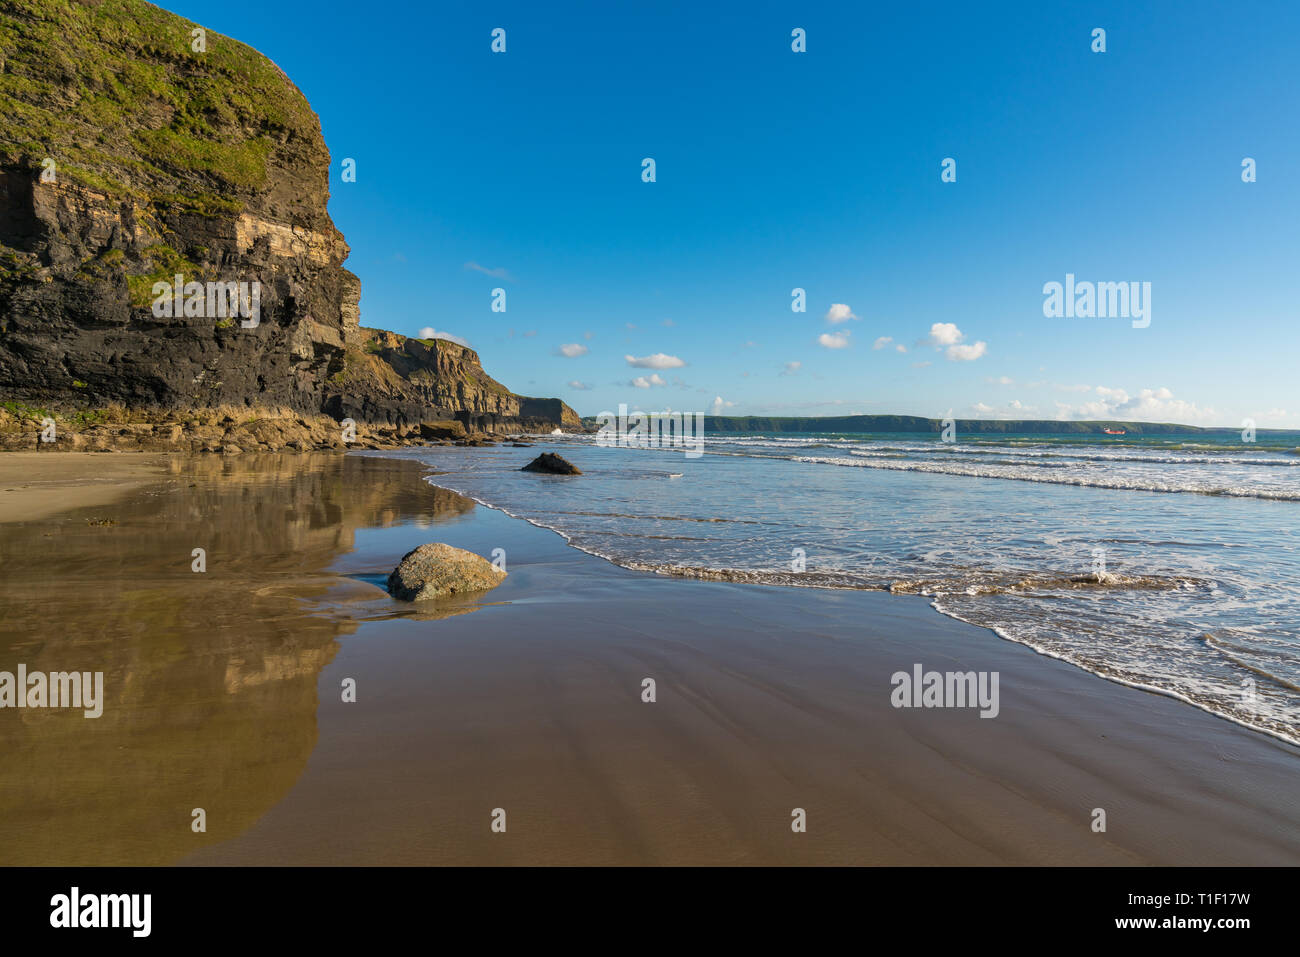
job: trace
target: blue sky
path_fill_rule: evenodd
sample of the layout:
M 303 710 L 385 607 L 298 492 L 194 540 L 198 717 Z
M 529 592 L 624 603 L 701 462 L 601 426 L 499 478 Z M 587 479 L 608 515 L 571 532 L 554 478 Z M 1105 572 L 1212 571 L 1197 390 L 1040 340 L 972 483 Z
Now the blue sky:
M 1300 33 L 1300 3 L 923 4 L 883 10 L 852 3 L 356 3 L 333 0 L 170 0 L 162 6 L 259 49 L 284 69 L 314 105 L 334 160 L 329 210 L 353 249 L 347 265 L 362 278 L 362 323 L 415 336 L 428 327 L 468 340 L 490 374 L 521 394 L 562 397 L 584 415 L 618 406 L 781 416 L 890 412 L 935 416 L 1112 417 L 1229 425 L 1300 426 L 1295 366 L 1300 352 L 1300 72 L 1293 41 Z M 1044 282 L 1078 280 L 1151 282 L 1151 325 L 1136 330 L 1127 319 L 1044 318 Z M 357 183 L 341 182 L 342 158 L 357 160 Z M 941 160 L 956 159 L 957 182 L 941 183 Z M 807 312 L 791 312 L 792 288 L 807 290 Z M 491 53 L 491 30 L 506 29 L 506 53 Z M 791 52 L 793 28 L 807 31 L 807 53 Z M 1242 183 L 1242 158 L 1257 161 L 1257 182 Z M 655 158 L 657 182 L 642 183 L 642 158 Z M 1106 53 L 1091 52 L 1093 28 L 1106 29 Z M 493 288 L 506 289 L 506 313 L 491 312 Z M 834 322 L 836 303 L 857 317 Z

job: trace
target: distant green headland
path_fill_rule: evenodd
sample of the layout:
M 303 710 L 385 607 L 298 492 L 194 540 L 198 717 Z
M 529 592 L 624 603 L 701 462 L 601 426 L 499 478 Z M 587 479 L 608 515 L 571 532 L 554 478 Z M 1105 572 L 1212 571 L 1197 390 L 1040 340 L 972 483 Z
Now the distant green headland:
M 713 433 L 742 432 L 774 433 L 942 433 L 945 420 L 915 416 L 885 414 L 812 417 L 722 416 L 705 415 L 704 420 L 705 431 Z M 1117 420 L 1099 420 L 1077 421 L 1030 419 L 1017 420 L 997 419 L 955 419 L 956 432 L 967 434 L 1104 434 L 1107 429 L 1133 435 L 1190 434 L 1236 431 L 1235 427 L 1208 428 L 1174 423 L 1158 423 Z M 584 416 L 582 422 L 590 428 L 599 427 L 594 416 Z M 1258 433 L 1283 434 L 1296 431 L 1259 429 Z

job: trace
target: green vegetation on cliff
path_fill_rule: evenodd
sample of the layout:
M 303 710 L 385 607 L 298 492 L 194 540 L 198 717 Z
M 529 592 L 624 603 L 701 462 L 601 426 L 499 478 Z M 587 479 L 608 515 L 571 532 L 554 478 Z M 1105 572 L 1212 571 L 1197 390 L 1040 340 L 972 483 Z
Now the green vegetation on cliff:
M 200 271 L 198 267 L 172 248 L 164 244 L 155 244 L 143 252 L 151 267 L 148 272 L 141 274 L 131 274 L 126 277 L 132 305 L 139 307 L 149 306 L 154 298 L 152 290 L 155 282 L 162 281 L 171 282 L 175 275 L 180 274 L 191 280 L 196 279 Z
M 305 98 L 275 65 L 246 45 L 206 30 L 204 53 L 192 50 L 192 30 L 200 26 L 140 0 L 0 0 L 0 162 L 38 169 L 45 158 L 54 159 L 58 172 L 100 191 L 146 199 L 167 199 L 197 211 L 230 209 L 231 195 L 264 186 L 273 145 L 296 136 L 315 137 L 318 124 Z
M 290 79 L 262 53 L 141 0 L 0 0 L 0 396 L 50 408 L 270 409 L 395 425 L 470 415 L 481 428 L 533 419 L 577 422 L 571 409 L 517 396 L 485 373 L 474 351 L 445 341 L 424 341 L 358 328 L 360 283 L 343 265 L 349 250 L 328 214 L 330 160 L 317 117 Z M 259 321 L 252 333 L 225 315 L 152 316 L 155 282 L 244 282 L 258 290 Z

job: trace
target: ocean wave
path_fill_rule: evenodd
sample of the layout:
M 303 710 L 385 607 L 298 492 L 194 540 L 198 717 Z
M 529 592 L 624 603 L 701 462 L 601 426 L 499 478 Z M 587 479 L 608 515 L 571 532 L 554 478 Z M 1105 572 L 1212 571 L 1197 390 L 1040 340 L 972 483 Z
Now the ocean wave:
M 951 451 L 941 452 L 937 449 L 932 450 L 935 454 L 983 456 L 1005 456 L 1020 459 L 1037 458 L 1062 460 L 1068 462 L 1091 462 L 1111 464 L 1128 464 L 1233 465 L 1293 468 L 1300 467 L 1300 461 L 1277 458 L 1266 458 L 1264 453 L 1249 456 L 1233 455 L 1166 455 L 1130 454 L 1127 449 L 1102 452 L 1084 451 L 1062 451 L 1055 449 L 1030 450 L 1026 449 L 988 448 L 965 446 L 948 446 Z
M 1257 650 L 1239 642 L 1229 641 L 1227 637 L 1234 636 L 1230 629 L 1221 629 L 1216 631 L 1208 632 L 1200 636 L 1203 643 L 1240 667 L 1293 691 L 1300 691 L 1300 685 L 1294 680 L 1278 673 L 1281 669 L 1274 666 L 1272 671 L 1269 662 L 1263 661 Z
M 882 569 L 873 575 L 871 565 L 856 570 L 813 569 L 797 572 L 782 568 L 724 568 L 621 558 L 612 560 L 627 568 L 667 576 L 726 582 L 824 588 L 841 588 L 888 591 L 893 594 L 910 594 L 931 597 L 950 595 L 978 596 L 994 594 L 1036 596 L 1055 591 L 1143 590 L 1147 591 L 1187 589 L 1207 586 L 1207 580 L 1188 576 L 1097 574 L 1074 575 L 1062 572 L 1025 573 L 1005 572 L 975 572 L 944 577 L 898 578 Z
M 872 590 L 887 590 L 887 580 L 883 578 L 874 579 L 862 574 L 850 572 L 826 572 L 810 571 L 798 573 L 780 569 L 756 569 L 722 568 L 642 561 L 625 558 L 608 559 L 626 568 L 671 577 L 745 584 L 779 585 L 797 587 Z
M 713 516 L 692 516 L 596 511 L 557 510 L 554 514 L 584 517 L 634 519 L 640 521 L 670 521 L 750 525 L 782 525 L 777 522 L 765 522 L 753 519 L 742 519 Z
M 889 462 L 872 459 L 807 456 L 791 456 L 788 460 L 805 463 L 986 478 L 1122 490 L 1173 493 L 1187 493 L 1285 501 L 1300 501 L 1300 489 L 1233 486 L 1169 482 L 1153 478 L 1120 476 L 1109 473 L 1104 478 L 1078 474 L 1060 475 L 1013 471 L 997 466 L 978 467 L 951 463 L 917 462 Z
M 1234 704 L 1223 695 L 1212 695 L 1156 682 L 1150 675 L 1092 660 L 1080 654 L 1077 648 L 1068 648 L 1045 640 L 1024 624 L 999 621 L 987 614 L 956 609 L 941 596 L 935 596 L 930 606 L 950 618 L 990 630 L 1001 638 L 1027 647 L 1039 654 L 1067 663 L 1109 681 L 1139 690 L 1175 699 L 1222 719 L 1257 732 L 1263 733 L 1294 746 L 1300 746 L 1300 735 L 1294 725 L 1283 718 L 1257 712 Z
M 1086 590 L 1167 590 L 1203 587 L 1208 581 L 1188 576 L 1126 575 L 1105 572 L 1074 575 L 1057 572 L 1030 573 L 1000 572 L 932 578 L 905 579 L 890 583 L 889 590 L 895 594 L 917 594 L 931 596 L 958 594 L 969 596 L 997 594 L 1034 595 L 1063 590 L 1077 591 Z
M 708 433 L 705 437 L 706 445 L 748 447 L 768 445 L 777 448 L 845 443 L 844 447 L 872 450 L 886 449 L 919 454 L 963 454 L 1086 457 L 1104 461 L 1117 460 L 1157 463 L 1187 461 L 1209 464 L 1232 460 L 1235 464 L 1257 464 L 1266 456 L 1275 456 L 1267 462 L 1290 467 L 1300 463 L 1280 457 L 1300 455 L 1300 449 L 1280 444 L 1255 443 L 1248 446 L 1238 441 L 1230 444 L 1148 441 L 1141 444 L 1108 444 L 1078 441 L 1045 441 L 1041 438 L 995 439 L 977 435 L 965 435 L 956 443 L 943 443 L 938 440 L 892 439 L 875 436 L 859 436 L 837 439 L 815 436 L 798 438 L 766 437 L 737 438 L 726 434 Z

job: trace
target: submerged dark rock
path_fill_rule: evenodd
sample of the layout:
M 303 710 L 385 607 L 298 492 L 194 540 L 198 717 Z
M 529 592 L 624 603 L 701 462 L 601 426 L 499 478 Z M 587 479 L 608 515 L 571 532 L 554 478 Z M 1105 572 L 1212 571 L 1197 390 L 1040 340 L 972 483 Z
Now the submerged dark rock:
M 568 475 L 579 475 L 583 473 L 564 458 L 554 453 L 543 453 L 527 465 L 523 467 L 521 471 L 539 472 L 551 474 Z

